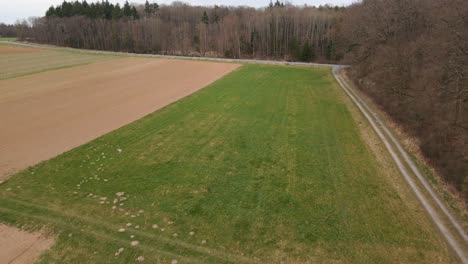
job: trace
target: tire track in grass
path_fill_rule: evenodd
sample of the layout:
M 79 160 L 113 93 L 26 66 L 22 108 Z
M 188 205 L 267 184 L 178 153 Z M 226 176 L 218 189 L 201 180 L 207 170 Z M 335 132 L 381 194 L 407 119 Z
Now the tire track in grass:
M 44 216 L 40 216 L 36 214 L 31 214 L 16 210 L 3 207 L 0 207 L 0 212 L 4 213 L 5 215 L 10 214 L 14 215 L 15 217 L 19 217 L 18 216 L 37 221 L 36 223 L 43 223 L 52 224 L 57 227 L 60 227 L 64 230 L 71 230 L 76 233 L 82 235 L 103 240 L 109 243 L 113 243 L 117 242 L 122 246 L 128 247 L 129 241 L 118 237 L 106 234 L 102 232 L 91 231 L 87 231 L 74 225 L 58 220 L 58 218 Z M 157 249 L 155 247 L 140 243 L 139 247 L 150 251 L 154 251 L 164 256 L 168 256 L 172 258 L 176 258 L 185 260 L 196 263 L 205 263 L 201 260 L 197 259 L 192 256 L 188 257 L 172 253 L 173 252 Z M 105 229 L 105 226 L 100 226 L 104 229 Z
M 61 226 L 65 229 L 74 229 L 79 230 L 79 228 L 69 224 L 71 221 L 78 221 L 83 225 L 90 225 L 99 227 L 98 229 L 94 228 L 93 230 L 105 230 L 109 233 L 116 233 L 121 225 L 115 225 L 107 222 L 103 222 L 74 214 L 68 213 L 47 207 L 13 198 L 1 198 L 5 202 L 10 202 L 15 209 L 10 208 L 3 203 L 0 207 L 0 211 L 8 212 L 14 215 L 21 216 L 33 219 L 39 220 L 45 223 L 53 223 L 58 226 Z M 147 239 L 154 240 L 172 247 L 183 248 L 198 254 L 206 255 L 220 260 L 235 263 L 258 263 L 246 257 L 231 254 L 211 248 L 204 247 L 185 242 L 172 239 L 161 236 L 151 235 L 143 231 L 137 230 L 131 230 L 134 234 Z M 118 236 L 107 234 L 103 232 L 89 231 L 81 231 L 80 231 L 96 237 L 102 238 L 111 241 L 115 240 L 127 245 L 130 241 L 122 239 Z M 37 216 L 37 214 L 29 214 L 17 207 L 18 203 L 26 208 L 37 210 L 41 212 L 44 216 Z M 171 255 L 172 256 L 180 256 L 168 251 L 161 251 L 162 253 Z M 146 246 L 142 243 L 139 244 L 144 248 L 154 250 L 154 247 Z M 67 221 L 60 221 L 59 218 L 64 218 L 69 220 Z

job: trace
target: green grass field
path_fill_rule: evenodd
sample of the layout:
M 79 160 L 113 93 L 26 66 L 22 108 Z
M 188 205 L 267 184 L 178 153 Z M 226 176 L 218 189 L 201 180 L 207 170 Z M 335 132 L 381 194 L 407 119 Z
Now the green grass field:
M 0 41 L 16 41 L 16 38 L 14 37 L 0 37 Z
M 117 56 L 109 55 L 94 54 L 66 51 L 60 51 L 43 49 L 36 52 L 26 53 L 0 54 L 0 70 L 0 80 L 18 77 L 31 74 L 38 73 L 51 70 L 55 70 L 70 67 L 89 64 L 99 61 L 115 58 Z
M 391 184 L 361 137 L 359 129 L 329 71 L 322 69 L 253 65 L 246 65 L 198 92 L 131 124 L 71 151 L 19 173 L 0 186 L 0 221 L 36 230 L 45 225 L 51 233 L 57 234 L 57 243 L 41 259 L 41 263 L 133 263 L 138 256 L 144 256 L 146 263 L 169 263 L 174 259 L 181 263 L 326 263 L 446 263 L 453 262 L 443 241 L 438 235 L 421 208 L 401 196 L 404 191 Z M 138 246 L 131 246 L 131 241 L 139 241 Z M 116 256 L 119 247 L 125 250 Z

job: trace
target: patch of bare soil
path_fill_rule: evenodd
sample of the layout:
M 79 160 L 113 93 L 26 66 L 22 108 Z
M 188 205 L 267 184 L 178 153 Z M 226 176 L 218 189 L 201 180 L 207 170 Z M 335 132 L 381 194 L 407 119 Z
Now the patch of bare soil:
M 25 53 L 38 52 L 42 50 L 40 49 L 35 48 L 31 48 L 12 46 L 6 46 L 0 45 L 0 55 L 5 54 L 10 54 Z
M 0 263 L 23 264 L 34 263 L 41 254 L 52 246 L 54 242 L 53 238 L 44 237 L 41 233 L 31 233 L 12 227 L 0 224 Z
M 144 58 L 123 58 L 89 65 L 53 71 L 0 81 L 0 180 L 17 171 L 67 151 L 127 124 L 194 92 L 241 66 L 237 64 Z

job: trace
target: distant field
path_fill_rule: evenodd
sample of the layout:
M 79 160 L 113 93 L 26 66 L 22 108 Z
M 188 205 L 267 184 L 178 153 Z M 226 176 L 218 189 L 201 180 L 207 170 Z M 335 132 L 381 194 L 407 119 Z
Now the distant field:
M 41 258 L 41 263 L 65 262 L 96 263 L 130 263 L 140 256 L 145 257 L 145 263 L 217 263 L 403 263 L 448 263 L 452 262 L 443 240 L 437 234 L 421 208 L 407 197 L 402 198 L 405 188 L 397 188 L 391 183 L 360 136 L 359 130 L 328 70 L 304 68 L 246 65 L 205 88 L 142 119 L 64 154 L 19 173 L 0 186 L 0 221 L 35 228 L 45 225 L 58 236 L 55 246 Z M 138 241 L 138 245 L 132 246 L 131 241 Z
M 115 58 L 115 56 L 107 55 L 89 54 L 76 52 L 48 50 L 44 49 L 28 48 L 16 46 L 4 45 L 0 45 L 0 72 L 0 80 L 7 79 L 52 70 L 93 63 L 94 62 Z
M 0 41 L 16 41 L 16 38 L 12 37 L 0 37 Z

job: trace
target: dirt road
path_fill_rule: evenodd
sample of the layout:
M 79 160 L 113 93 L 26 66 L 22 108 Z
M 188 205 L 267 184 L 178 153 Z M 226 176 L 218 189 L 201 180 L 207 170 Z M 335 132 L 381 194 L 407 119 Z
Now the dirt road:
M 205 86 L 238 67 L 238 64 L 143 58 L 122 58 L 83 66 L 53 71 L 0 81 L 0 180 L 13 173 L 71 149 L 142 117 L 164 106 L 190 94 Z
M 342 67 L 333 67 L 333 73 L 339 84 L 364 115 L 386 147 L 401 173 L 403 177 L 410 187 L 434 223 L 448 243 L 450 247 L 462 263 L 468 263 L 468 258 L 466 254 L 468 247 L 468 241 L 466 233 L 461 225 L 434 191 L 417 167 L 395 137 L 380 118 L 362 98 L 355 92 L 342 73 Z

